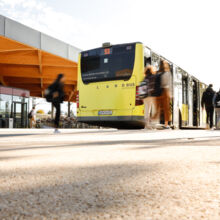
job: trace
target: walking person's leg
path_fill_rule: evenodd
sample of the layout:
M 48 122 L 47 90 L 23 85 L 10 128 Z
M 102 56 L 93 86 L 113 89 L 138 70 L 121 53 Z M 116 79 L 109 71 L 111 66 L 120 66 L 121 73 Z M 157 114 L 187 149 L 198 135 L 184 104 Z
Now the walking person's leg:
M 210 111 L 208 107 L 206 107 L 206 118 L 207 130 L 209 128 L 210 124 L 209 125 L 210 119 Z
M 170 101 L 169 92 L 165 90 L 163 96 L 163 101 L 162 99 L 163 103 L 164 117 L 165 123 L 165 127 L 168 128 L 169 124 L 168 126 L 170 119 Z
M 32 117 L 31 121 L 32 119 L 32 128 L 36 128 L 36 123 L 34 119 Z
M 60 103 L 57 103 L 56 112 L 55 123 L 56 121 L 56 127 L 59 128 L 60 116 Z
M 145 128 L 148 129 L 150 128 L 150 117 L 151 105 L 152 105 L 151 101 L 151 97 L 147 97 L 149 98 L 144 99 L 145 109 Z
M 169 97 L 165 97 L 164 102 L 164 112 L 165 126 L 168 126 L 168 124 L 170 120 L 170 101 Z
M 155 97 L 154 100 L 154 104 L 155 110 L 154 110 L 155 112 L 151 119 L 155 121 L 159 121 L 157 122 L 160 123 L 160 117 L 161 109 L 162 101 L 162 97 Z
M 29 119 L 29 125 L 31 129 L 32 127 L 32 119 L 33 118 Z
M 55 129 L 54 133 L 59 133 L 58 129 L 59 127 L 60 113 L 60 103 L 56 102 L 54 102 L 52 103 L 56 110 L 56 113 L 54 123 Z
M 214 107 L 210 107 L 210 128 L 214 127 L 213 126 L 213 119 L 214 111 Z
M 61 103 L 57 102 L 52 104 L 55 106 L 56 110 L 55 121 L 54 120 L 55 126 L 55 132 L 58 132 L 59 125 L 60 119 L 60 104 Z
M 145 128 L 147 128 L 148 124 L 148 101 L 146 97 L 144 100 L 145 116 L 144 114 L 145 122 Z

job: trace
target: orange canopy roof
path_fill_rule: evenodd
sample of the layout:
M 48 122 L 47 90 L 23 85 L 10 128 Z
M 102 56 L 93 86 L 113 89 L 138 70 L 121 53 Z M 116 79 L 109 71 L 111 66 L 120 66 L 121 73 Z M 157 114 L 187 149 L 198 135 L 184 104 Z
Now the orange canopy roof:
M 0 35 L 0 84 L 7 86 L 30 90 L 30 95 L 38 97 L 44 97 L 44 91 L 56 78 L 58 73 L 64 73 L 66 80 L 64 89 L 66 96 L 66 101 L 75 101 L 75 96 L 77 81 L 77 63 L 72 61 L 52 54 L 16 41 Z

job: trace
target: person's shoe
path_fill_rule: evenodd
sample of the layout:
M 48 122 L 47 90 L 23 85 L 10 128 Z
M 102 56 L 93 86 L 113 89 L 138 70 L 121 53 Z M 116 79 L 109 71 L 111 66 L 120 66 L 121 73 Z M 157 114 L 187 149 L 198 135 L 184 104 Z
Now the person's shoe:
M 153 129 L 152 126 L 147 125 L 146 127 L 145 125 L 145 130 L 152 130 Z
M 169 125 L 165 126 L 164 124 L 163 128 L 166 129 L 171 129 Z
M 54 134 L 59 134 L 61 132 L 57 129 L 55 129 L 54 132 Z

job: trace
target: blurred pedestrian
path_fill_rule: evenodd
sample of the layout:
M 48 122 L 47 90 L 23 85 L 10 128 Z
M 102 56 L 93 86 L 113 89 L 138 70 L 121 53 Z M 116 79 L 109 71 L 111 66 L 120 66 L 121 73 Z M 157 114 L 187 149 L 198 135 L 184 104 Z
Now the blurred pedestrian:
M 160 119 L 161 110 L 163 111 L 164 117 L 164 124 L 163 128 L 166 129 L 170 129 L 169 123 L 171 120 L 170 107 L 170 103 L 172 92 L 172 75 L 171 77 L 170 67 L 168 62 L 164 60 L 161 60 L 160 63 L 160 67 L 157 73 L 156 85 L 155 90 L 156 102 L 155 100 L 156 106 L 156 113 L 154 117 L 154 119 Z
M 57 78 L 54 82 L 54 83 L 49 86 L 47 90 L 47 95 L 49 98 L 46 97 L 46 99 L 51 101 L 53 106 L 56 108 L 56 114 L 54 124 L 55 122 L 55 129 L 54 133 L 60 133 L 58 129 L 59 127 L 60 118 L 61 108 L 61 104 L 64 100 L 64 95 L 65 97 L 64 90 L 64 86 L 65 78 L 63 74 L 61 73 L 62 74 L 58 74 Z
M 149 96 L 144 99 L 145 111 L 145 128 L 148 129 L 152 129 L 151 122 L 151 115 L 153 107 L 155 101 L 155 97 L 152 96 L 153 91 L 152 91 L 154 88 L 155 79 L 154 76 L 156 73 L 156 72 L 153 66 L 146 66 L 144 74 L 145 74 L 145 78 L 144 80 L 147 84 L 148 90 L 148 94 Z
M 213 126 L 213 121 L 214 107 L 213 100 L 215 93 L 214 89 L 213 91 L 213 86 L 211 83 L 206 90 L 204 92 L 202 96 L 202 99 L 201 103 L 203 110 L 205 106 L 205 108 L 207 116 L 206 120 L 207 128 L 207 129 L 210 128 L 210 130 Z
M 219 91 L 216 93 L 215 94 L 213 98 L 213 106 L 217 108 L 220 108 L 220 88 Z
M 220 129 L 220 88 L 219 91 L 216 93 L 215 94 L 213 99 L 213 103 L 215 110 L 215 117 L 216 115 L 215 119 L 216 119 L 215 121 L 216 129 Z
M 36 122 L 36 117 L 35 106 L 33 106 L 31 111 L 29 112 L 28 116 L 30 128 L 33 128 L 35 126 Z

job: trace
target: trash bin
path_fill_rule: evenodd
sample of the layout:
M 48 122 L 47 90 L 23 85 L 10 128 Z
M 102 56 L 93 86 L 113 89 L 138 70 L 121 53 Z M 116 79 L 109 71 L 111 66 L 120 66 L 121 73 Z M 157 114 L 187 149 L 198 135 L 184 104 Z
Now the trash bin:
M 218 108 L 215 108 L 216 120 L 216 129 L 219 130 L 220 130 L 220 107 L 216 107 Z
M 12 128 L 13 128 L 13 118 L 9 118 L 9 126 L 7 127 Z

